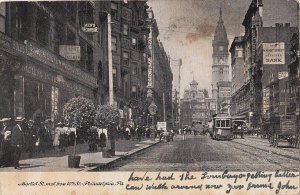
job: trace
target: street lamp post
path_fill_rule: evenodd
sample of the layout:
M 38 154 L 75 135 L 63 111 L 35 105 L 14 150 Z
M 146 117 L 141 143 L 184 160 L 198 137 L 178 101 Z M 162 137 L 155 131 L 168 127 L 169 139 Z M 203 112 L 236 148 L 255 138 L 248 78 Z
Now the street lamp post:
M 107 15 L 108 33 L 108 60 L 109 78 L 109 104 L 112 105 L 114 104 L 114 99 L 113 82 L 113 73 L 112 58 L 112 54 L 111 37 L 111 14 L 107 12 L 106 11 Z

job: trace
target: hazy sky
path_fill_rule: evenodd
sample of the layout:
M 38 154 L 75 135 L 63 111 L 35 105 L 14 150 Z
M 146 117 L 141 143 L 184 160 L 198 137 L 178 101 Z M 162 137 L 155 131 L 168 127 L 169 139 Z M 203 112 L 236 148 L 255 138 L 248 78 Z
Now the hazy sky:
M 211 93 L 211 77 L 212 55 L 212 42 L 213 36 L 219 17 L 219 9 L 222 8 L 222 13 L 225 26 L 227 31 L 229 42 L 229 48 L 234 37 L 244 33 L 244 28 L 242 24 L 245 14 L 252 0 L 149 0 L 148 5 L 153 9 L 160 33 L 159 37 L 163 44 L 167 53 L 169 53 L 172 59 L 182 58 L 183 64 L 181 74 L 181 97 L 184 89 L 188 87 L 194 76 L 195 80 L 199 82 L 199 88 L 207 88 Z M 289 2 L 296 0 L 264 0 L 264 5 L 269 1 L 271 6 L 276 1 L 281 1 L 281 3 Z M 277 11 L 283 5 L 278 5 Z M 193 70 L 194 74 L 191 73 Z

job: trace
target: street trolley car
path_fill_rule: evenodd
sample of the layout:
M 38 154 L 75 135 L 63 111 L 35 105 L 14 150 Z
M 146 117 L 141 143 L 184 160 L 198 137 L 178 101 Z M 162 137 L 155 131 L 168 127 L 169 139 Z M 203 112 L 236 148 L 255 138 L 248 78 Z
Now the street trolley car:
M 297 137 L 296 116 L 292 115 L 284 115 L 286 116 L 281 116 L 273 117 L 272 120 L 273 121 L 271 130 L 270 128 L 269 131 L 269 140 L 272 145 L 272 146 L 277 147 L 280 141 L 281 142 L 288 142 L 290 146 L 295 147 L 296 147 L 297 143 Z
M 230 115 L 229 114 L 221 113 L 219 114 L 214 115 L 213 120 L 213 127 L 212 138 L 214 139 L 221 140 L 219 139 L 227 140 L 231 140 L 233 139 L 232 124 L 232 119 Z

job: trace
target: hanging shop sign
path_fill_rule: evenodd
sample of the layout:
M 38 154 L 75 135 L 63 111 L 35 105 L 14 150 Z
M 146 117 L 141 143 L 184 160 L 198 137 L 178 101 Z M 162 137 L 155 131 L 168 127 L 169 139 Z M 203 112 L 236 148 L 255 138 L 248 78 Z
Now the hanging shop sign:
M 165 122 L 157 122 L 157 128 L 158 130 L 162 130 L 167 131 L 167 123 Z
M 286 71 L 282 72 L 278 72 L 278 79 L 280 80 L 288 77 L 289 73 Z
M 92 23 L 88 23 L 84 24 L 84 26 L 82 27 L 82 31 L 88 33 L 97 33 L 98 31 L 98 26 L 97 28 L 96 24 Z
M 285 47 L 284 42 L 279 42 L 275 43 L 263 43 L 263 64 L 285 64 Z
M 68 60 L 72 60 L 79 61 L 81 56 L 80 53 L 80 46 L 72 45 L 60 45 L 59 48 L 59 54 L 63 57 Z

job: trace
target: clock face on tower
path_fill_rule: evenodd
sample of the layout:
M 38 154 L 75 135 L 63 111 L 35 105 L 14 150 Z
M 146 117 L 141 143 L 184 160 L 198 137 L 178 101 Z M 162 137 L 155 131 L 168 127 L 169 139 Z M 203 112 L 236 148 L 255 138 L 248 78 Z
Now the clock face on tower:
M 224 49 L 224 47 L 223 46 L 219 46 L 219 51 L 223 51 Z

